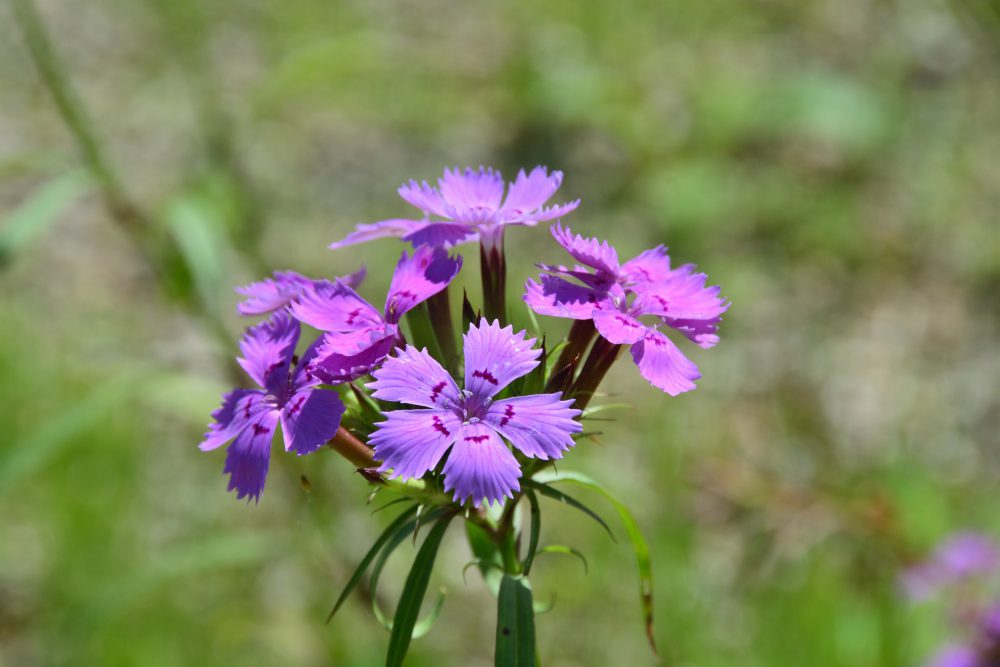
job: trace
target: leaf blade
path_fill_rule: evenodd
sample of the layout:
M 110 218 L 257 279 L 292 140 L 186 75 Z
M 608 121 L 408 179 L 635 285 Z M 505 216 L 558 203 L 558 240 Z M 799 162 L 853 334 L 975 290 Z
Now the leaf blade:
M 501 582 L 498 602 L 495 659 L 495 667 L 535 667 L 535 648 L 534 614 L 531 590 L 524 584 L 524 580 L 504 574 Z
M 449 513 L 444 515 L 431 529 L 420 548 L 406 581 L 393 621 L 393 628 L 386 659 L 386 667 L 402 667 L 413 633 L 440 544 L 454 514 Z

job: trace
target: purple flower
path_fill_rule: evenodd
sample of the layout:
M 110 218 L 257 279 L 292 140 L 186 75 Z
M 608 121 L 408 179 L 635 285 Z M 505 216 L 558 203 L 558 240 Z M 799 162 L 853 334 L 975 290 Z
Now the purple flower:
M 321 285 L 303 293 L 290 305 L 291 314 L 301 321 L 325 332 L 310 369 L 326 382 L 341 382 L 355 379 L 370 372 L 400 341 L 398 322 L 405 313 L 445 288 L 458 273 L 462 263 L 460 256 L 450 257 L 445 249 L 422 246 L 414 251 L 412 257 L 403 252 L 395 270 L 383 312 L 379 311 L 343 282 Z
M 317 346 L 311 346 L 293 372 L 294 353 L 300 334 L 300 325 L 285 312 L 278 312 L 266 321 L 248 329 L 240 345 L 243 356 L 237 361 L 261 389 L 237 389 L 223 396 L 223 405 L 212 414 L 214 420 L 199 447 L 206 452 L 234 440 L 228 449 L 224 472 L 230 475 L 229 490 L 237 489 L 237 498 L 247 497 L 259 500 L 268 470 L 272 437 L 277 426 L 281 424 L 286 450 L 302 455 L 314 452 L 336 434 L 345 408 L 336 392 L 314 388 L 318 382 L 305 370 Z
M 927 667 L 995 667 L 1000 659 L 1000 604 L 995 604 L 986 608 L 970 618 L 971 626 L 967 628 L 968 635 L 965 643 L 949 645 L 942 649 L 927 663 Z
M 605 241 L 575 235 L 557 223 L 552 229 L 553 236 L 580 264 L 573 267 L 542 265 L 549 274 L 541 276 L 539 282 L 528 280 L 523 299 L 538 314 L 577 319 L 592 319 L 599 334 L 610 343 L 617 345 L 631 344 L 631 354 L 642 375 L 653 385 L 673 396 L 695 388 L 694 381 L 700 377 L 698 369 L 658 327 L 663 324 L 678 331 L 705 349 L 718 343 L 717 329 L 722 316 L 730 304 L 720 297 L 718 287 L 706 287 L 706 274 L 694 272 L 693 264 L 672 268 L 665 248 L 661 246 L 646 251 L 624 264 L 619 263 L 617 251 Z
M 904 589 L 911 599 L 920 600 L 928 598 L 944 587 L 977 575 L 987 574 L 996 570 L 1000 563 L 1000 548 L 994 540 L 982 534 L 971 532 L 957 533 L 937 547 L 929 559 L 911 568 L 904 573 L 901 580 Z
M 940 651 L 927 663 L 927 667 L 989 667 L 982 663 L 976 650 L 972 647 L 961 645 L 953 645 L 944 648 Z
M 276 271 L 272 277 L 237 288 L 237 292 L 247 297 L 244 301 L 237 305 L 237 312 L 243 316 L 253 316 L 266 314 L 287 306 L 305 292 L 321 287 L 328 287 L 333 284 L 325 280 L 313 280 L 293 271 Z M 364 267 L 337 280 L 350 287 L 355 288 L 359 286 L 365 277 L 366 271 Z
M 446 491 L 453 491 L 455 500 L 493 503 L 519 490 L 520 465 L 501 438 L 505 438 L 524 455 L 545 460 L 558 458 L 573 445 L 572 435 L 583 429 L 575 419 L 580 413 L 559 393 L 496 398 L 505 387 L 537 366 L 541 350 L 533 348 L 535 339 L 526 340 L 524 331 L 514 334 L 512 327 L 501 328 L 484 320 L 464 334 L 465 378 L 463 391 L 445 369 L 425 351 L 408 346 L 374 372 L 373 396 L 383 400 L 419 405 L 424 409 L 389 411 L 370 439 L 383 472 L 391 470 L 394 477 L 419 478 L 436 467 L 447 454 L 443 470 Z
M 505 184 L 499 171 L 482 167 L 477 170 L 468 167 L 463 171 L 446 169 L 436 188 L 413 180 L 399 188 L 399 196 L 426 214 L 423 220 L 393 219 L 357 226 L 355 231 L 329 247 L 337 248 L 388 236 L 398 236 L 416 246 L 423 244 L 448 247 L 481 238 L 488 247 L 496 243 L 505 225 L 534 225 L 538 222 L 558 218 L 574 210 L 580 200 L 547 208 L 543 206 L 562 184 L 562 172 L 554 171 L 550 175 L 545 167 L 537 166 L 528 175 L 521 169 L 504 197 Z M 431 220 L 428 216 L 434 216 L 440 220 Z

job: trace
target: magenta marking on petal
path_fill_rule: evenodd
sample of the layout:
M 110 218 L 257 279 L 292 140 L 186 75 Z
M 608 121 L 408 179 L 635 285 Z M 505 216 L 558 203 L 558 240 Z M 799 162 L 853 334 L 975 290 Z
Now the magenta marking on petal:
M 512 404 L 507 404 L 505 407 L 504 414 L 500 422 L 499 426 L 502 427 L 509 423 L 511 419 L 516 415 Z
M 629 318 L 619 315 L 618 314 L 615 318 L 617 322 L 623 326 L 633 328 L 638 328 L 641 326 Z
M 440 395 L 443 390 L 447 385 L 447 381 L 441 381 L 432 388 L 432 392 L 430 396 L 430 400 L 433 404 Z
M 496 386 L 499 384 L 497 379 L 490 371 L 486 370 L 477 370 L 472 373 L 473 377 L 477 377 L 482 379 Z
M 446 427 L 438 414 L 433 417 L 433 428 L 437 431 L 441 433 L 446 437 L 451 435 L 450 431 Z
M 296 414 L 301 408 L 306 399 L 306 395 L 300 395 L 289 409 L 289 414 L 292 415 Z
M 485 434 L 478 435 L 468 436 L 464 437 L 464 440 L 470 442 L 481 443 L 485 441 L 489 440 L 490 436 Z
M 252 427 L 254 435 L 261 435 L 269 432 L 270 429 L 263 425 L 259 423 L 255 423 Z

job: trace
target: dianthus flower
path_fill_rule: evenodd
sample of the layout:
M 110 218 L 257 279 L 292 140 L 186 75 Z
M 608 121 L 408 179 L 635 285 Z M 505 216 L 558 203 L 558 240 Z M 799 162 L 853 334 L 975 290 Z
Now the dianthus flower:
M 450 257 L 445 249 L 419 246 L 410 257 L 404 251 L 395 269 L 383 311 L 378 310 L 342 281 L 316 287 L 301 294 L 290 306 L 291 314 L 301 321 L 326 332 L 309 370 L 326 382 L 341 382 L 355 379 L 370 372 L 401 340 L 398 324 L 404 314 L 446 287 L 459 271 L 462 263 L 460 256 Z
M 227 452 L 224 472 L 230 475 L 229 490 L 237 489 L 237 498 L 246 497 L 259 500 L 268 470 L 273 433 L 280 422 L 286 450 L 302 455 L 315 451 L 333 437 L 339 426 L 345 408 L 336 392 L 316 388 L 318 381 L 306 371 L 317 347 L 313 344 L 293 369 L 295 349 L 300 335 L 300 325 L 284 311 L 246 331 L 240 345 L 243 356 L 237 361 L 261 389 L 236 389 L 224 396 L 222 406 L 212 414 L 214 420 L 199 447 L 206 452 L 234 440 Z
M 398 189 L 400 197 L 425 213 L 425 220 L 393 219 L 357 226 L 355 231 L 329 247 L 337 248 L 388 236 L 398 236 L 415 245 L 450 246 L 480 239 L 487 245 L 495 244 L 506 225 L 534 225 L 541 221 L 556 219 L 574 210 L 580 200 L 547 208 L 543 206 L 554 194 L 561 184 L 563 175 L 559 170 L 549 174 L 545 167 L 537 166 L 528 175 L 521 169 L 504 196 L 505 185 L 501 173 L 490 168 L 445 169 L 437 187 L 430 186 L 426 181 L 419 183 L 413 180 Z M 440 220 L 431 220 L 426 216 L 436 216 Z
M 907 594 L 914 600 L 924 599 L 936 593 L 943 587 L 980 575 L 988 574 L 1000 568 L 1000 547 L 990 537 L 974 532 L 961 532 L 954 535 L 937 547 L 929 559 L 910 568 L 901 576 L 901 582 Z
M 575 418 L 581 413 L 558 393 L 497 398 L 508 385 L 537 366 L 541 350 L 533 347 L 535 339 L 526 339 L 524 330 L 514 335 L 512 327 L 501 328 L 498 322 L 489 323 L 484 319 L 463 336 L 465 367 L 464 390 L 460 390 L 452 376 L 425 351 L 408 346 L 389 359 L 374 373 L 375 381 L 368 385 L 377 399 L 420 406 L 425 409 L 389 411 L 370 439 L 383 471 L 390 472 L 392 477 L 420 478 L 446 458 L 443 468 L 445 490 L 454 492 L 454 500 L 492 503 L 519 490 L 520 464 L 501 438 L 505 438 L 523 455 L 544 460 L 560 458 L 573 444 L 572 435 L 583 430 Z
M 678 331 L 705 349 L 718 343 L 717 327 L 729 304 L 719 296 L 719 287 L 706 287 L 707 275 L 694 272 L 693 264 L 672 268 L 666 249 L 662 246 L 648 250 L 623 264 L 619 263 L 617 251 L 605 241 L 574 235 L 569 229 L 557 224 L 552 227 L 552 234 L 580 265 L 573 267 L 541 265 L 549 274 L 541 276 L 540 283 L 529 279 L 525 286 L 524 300 L 537 314 L 591 321 L 602 338 L 614 346 L 631 344 L 631 354 L 643 377 L 653 385 L 672 396 L 695 388 L 694 381 L 700 377 L 698 369 L 659 328 L 662 323 Z M 571 282 L 562 276 L 574 278 L 578 283 Z M 612 360 L 617 347 L 609 351 Z

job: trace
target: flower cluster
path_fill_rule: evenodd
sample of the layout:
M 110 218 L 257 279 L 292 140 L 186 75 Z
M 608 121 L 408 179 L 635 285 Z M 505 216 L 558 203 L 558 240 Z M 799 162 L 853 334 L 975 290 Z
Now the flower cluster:
M 399 237 L 413 245 L 398 261 L 381 310 L 358 294 L 365 270 L 331 280 L 314 280 L 288 270 L 236 290 L 246 298 L 236 307 L 240 315 L 268 317 L 244 333 L 239 364 L 259 387 L 226 393 L 200 448 L 210 450 L 230 442 L 224 469 L 238 498 L 259 499 L 266 478 L 273 435 L 279 423 L 286 450 L 305 455 L 343 435 L 372 453 L 368 474 L 387 479 L 421 480 L 448 493 L 456 504 L 501 502 L 519 492 L 524 475 L 565 454 L 581 431 L 582 412 L 623 346 L 630 346 L 630 355 L 644 378 L 670 396 L 694 389 L 699 370 L 664 331 L 673 330 L 705 349 L 717 344 L 720 320 L 729 305 L 692 265 L 672 266 L 665 247 L 659 246 L 623 263 L 608 242 L 582 237 L 556 222 L 551 235 L 574 259 L 574 267 L 539 264 L 544 274 L 526 283 L 522 299 L 536 314 L 576 319 L 559 360 L 547 369 L 545 348 L 508 323 L 504 231 L 511 226 L 532 226 L 570 214 L 580 202 L 546 205 L 562 183 L 562 174 L 538 167 L 506 184 L 497 170 L 446 170 L 436 186 L 412 181 L 398 189 L 401 197 L 424 213 L 420 219 L 390 219 L 362 226 L 330 247 L 334 249 L 383 237 Z M 479 241 L 483 297 L 480 317 L 466 300 L 461 354 L 455 341 L 448 286 L 462 270 L 463 258 L 452 251 L 461 243 Z M 319 333 L 298 357 L 296 353 L 302 323 Z M 372 405 L 381 417 L 367 421 L 358 414 Z

